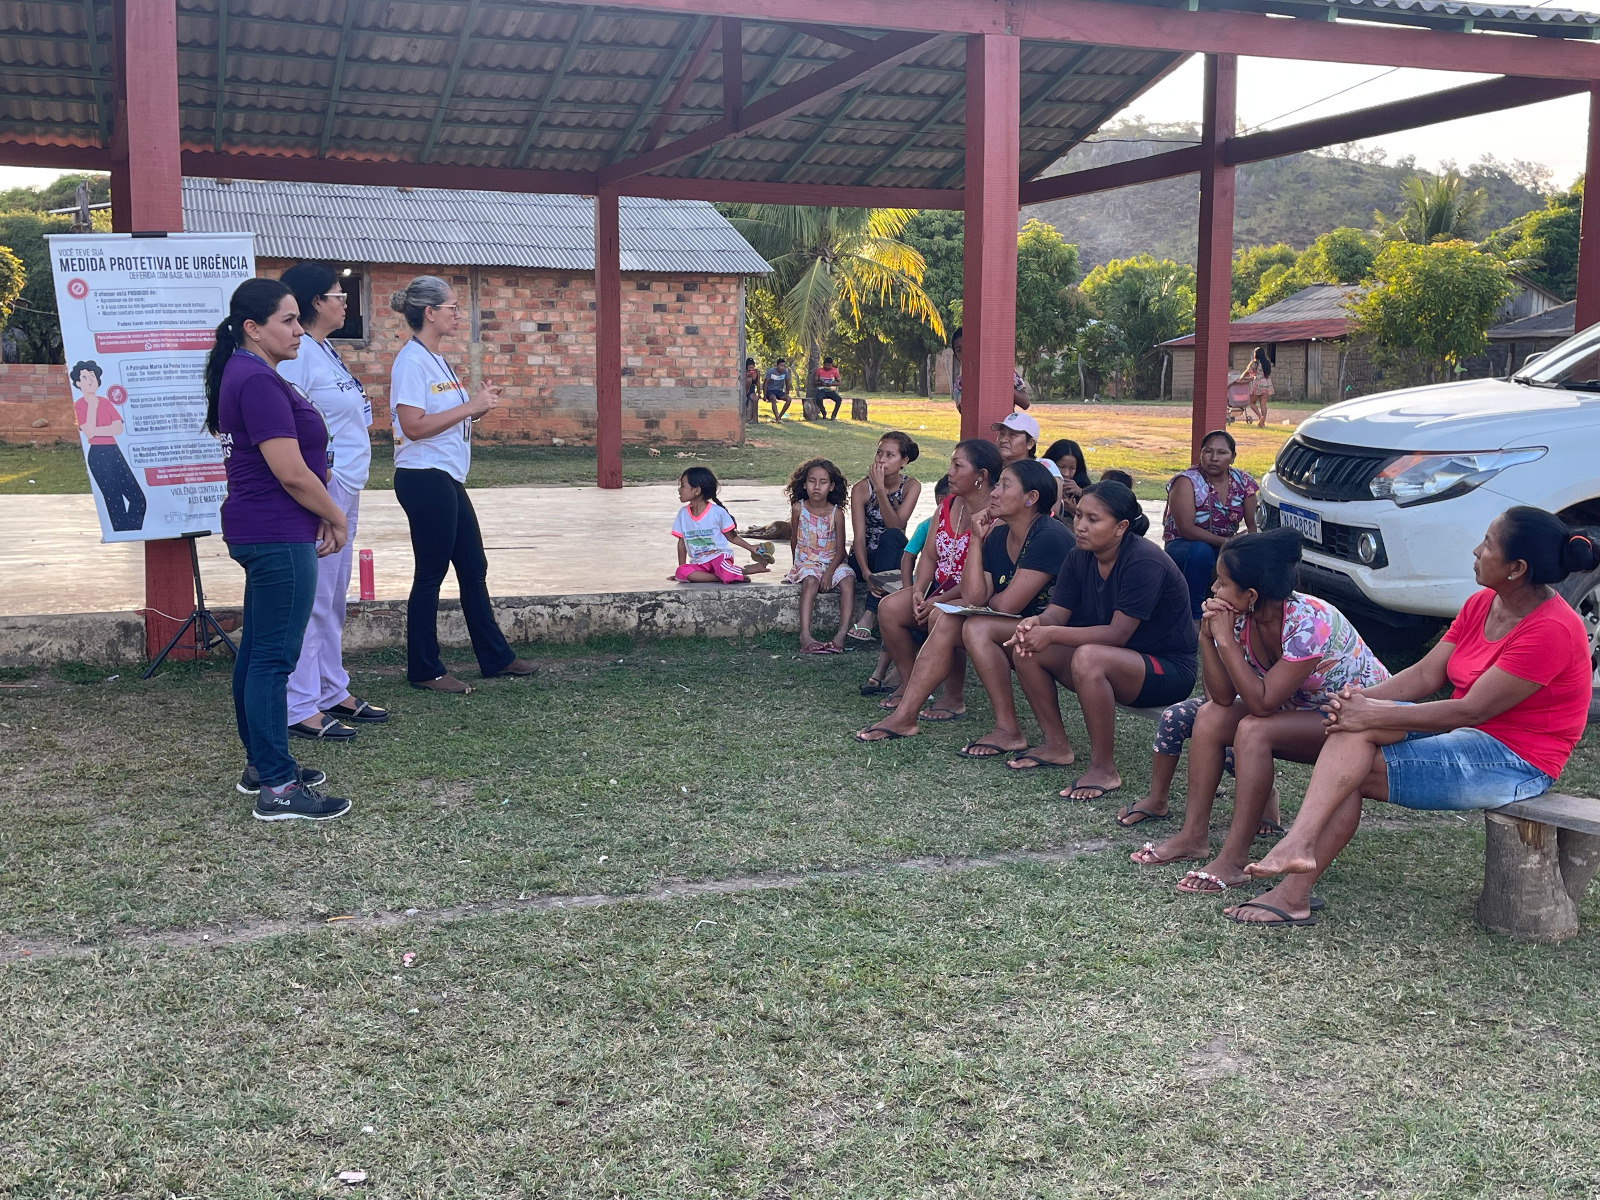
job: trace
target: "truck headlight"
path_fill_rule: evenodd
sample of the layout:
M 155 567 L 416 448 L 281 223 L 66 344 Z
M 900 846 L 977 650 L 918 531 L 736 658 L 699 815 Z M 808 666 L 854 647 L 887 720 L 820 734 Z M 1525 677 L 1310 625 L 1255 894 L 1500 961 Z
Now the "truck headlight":
M 1412 454 L 1403 456 L 1391 463 L 1370 482 L 1369 489 L 1374 498 L 1391 500 L 1402 507 L 1441 500 L 1462 495 L 1484 484 L 1508 467 L 1537 460 L 1547 454 L 1547 447 L 1531 447 L 1515 450 L 1442 454 Z

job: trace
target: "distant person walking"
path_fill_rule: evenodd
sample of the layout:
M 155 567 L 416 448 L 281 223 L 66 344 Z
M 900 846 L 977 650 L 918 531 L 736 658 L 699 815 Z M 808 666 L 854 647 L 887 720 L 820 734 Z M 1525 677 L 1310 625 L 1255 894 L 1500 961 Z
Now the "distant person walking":
M 764 396 L 772 408 L 774 422 L 780 422 L 789 409 L 792 402 L 791 398 L 792 374 L 785 358 L 779 358 L 763 377 L 763 386 Z M 781 411 L 778 406 L 780 399 L 782 403 Z
M 1245 408 L 1245 425 L 1251 424 L 1251 414 L 1255 412 L 1260 426 L 1264 427 L 1268 419 L 1267 401 L 1275 394 L 1272 380 L 1273 364 L 1262 346 L 1256 346 L 1251 360 L 1237 382 L 1248 382 L 1250 386 L 1249 400 Z
M 961 372 L 962 356 L 963 328 L 958 326 L 951 335 L 950 342 L 953 357 L 952 384 L 952 395 L 957 412 L 961 410 L 962 389 L 963 377 Z M 1014 408 L 1026 409 L 1030 407 L 1031 395 L 1027 385 L 1020 372 L 1013 368 L 1013 400 Z
M 124 423 L 118 401 L 98 394 L 103 378 L 101 366 L 93 359 L 75 363 L 69 375 L 70 381 L 79 390 L 80 396 L 74 403 L 75 417 L 84 441 L 87 467 L 101 495 L 112 531 L 128 532 L 141 530 L 147 509 L 146 498 L 117 441 L 124 432 Z
M 487 563 L 478 521 L 465 486 L 471 458 L 472 421 L 498 406 L 497 389 L 484 383 L 472 397 L 440 350 L 443 340 L 456 332 L 461 318 L 456 293 L 444 279 L 424 275 L 390 297 L 391 308 L 402 313 L 413 334 L 393 361 L 389 401 L 393 415 L 396 498 L 408 517 L 415 564 L 414 577 L 407 608 L 407 677 L 415 688 L 463 695 L 472 689 L 449 672 L 441 659 L 437 631 L 438 595 L 447 569 L 455 568 L 463 617 L 483 677 L 533 675 L 538 668 L 514 654 L 496 622 L 486 582 Z
M 220 440 L 228 487 L 220 518 L 229 554 L 245 571 L 242 632 L 232 679 L 237 729 L 247 755 L 238 790 L 258 796 L 253 815 L 261 821 L 326 820 L 345 814 L 350 801 L 326 796 L 315 789 L 327 778 L 323 772 L 300 767 L 288 751 L 287 680 L 299 657 L 318 582 L 318 557 L 338 554 L 347 542 L 347 517 L 326 488 L 328 433 L 322 415 L 275 372 L 278 364 L 297 355 L 303 338 L 296 302 L 288 287 L 278 280 L 255 278 L 241 284 L 231 298 L 228 318 L 218 326 L 205 369 L 206 428 Z
M 335 269 L 323 263 L 307 262 L 290 267 L 280 278 L 295 298 L 304 335 L 297 355 L 278 364 L 278 373 L 301 393 L 323 417 L 330 437 L 327 493 L 346 515 L 347 539 L 342 549 L 319 560 L 317 588 L 299 659 L 288 681 L 288 718 L 291 737 L 345 741 L 357 734 L 352 725 L 387 722 L 388 712 L 350 694 L 349 676 L 342 662 L 342 633 L 345 622 L 361 496 L 370 469 L 372 408 L 361 384 L 346 367 L 328 338 L 345 324 L 347 299 Z

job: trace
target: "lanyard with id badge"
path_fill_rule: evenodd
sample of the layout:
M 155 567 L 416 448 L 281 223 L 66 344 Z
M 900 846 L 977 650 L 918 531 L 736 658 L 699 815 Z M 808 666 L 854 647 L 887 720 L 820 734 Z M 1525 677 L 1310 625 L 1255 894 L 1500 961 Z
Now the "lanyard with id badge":
M 449 377 L 455 391 L 464 404 L 468 399 L 466 390 L 461 384 L 459 378 L 453 368 L 446 359 L 430 350 L 420 339 L 413 337 L 413 341 L 422 346 L 425 351 Z M 463 441 L 470 443 L 473 419 L 469 416 L 460 423 Z

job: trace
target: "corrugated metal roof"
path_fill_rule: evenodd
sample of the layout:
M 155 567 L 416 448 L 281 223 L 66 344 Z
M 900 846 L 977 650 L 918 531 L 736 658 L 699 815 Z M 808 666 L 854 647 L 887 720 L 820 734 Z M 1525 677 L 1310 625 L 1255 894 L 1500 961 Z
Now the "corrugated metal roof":
M 1541 312 L 1490 328 L 1487 335 L 1490 340 L 1517 340 L 1539 338 L 1564 338 L 1573 335 L 1575 328 L 1575 301 L 1569 301 Z
M 1279 301 L 1236 320 L 1234 324 L 1271 323 L 1313 320 L 1345 321 L 1349 318 L 1345 303 L 1360 290 L 1360 285 L 1326 284 L 1314 284 Z
M 1316 340 L 1329 340 L 1344 337 L 1348 331 L 1348 317 L 1335 319 L 1329 318 L 1314 320 L 1282 321 L 1250 323 L 1239 321 L 1231 322 L 1229 328 L 1229 344 L 1262 344 Z M 1161 344 L 1170 348 L 1193 347 L 1196 337 L 1191 334 Z
M 517 267 L 585 272 L 593 270 L 593 199 L 577 196 L 271 182 L 184 179 L 183 194 L 185 229 L 204 232 L 250 231 L 256 233 L 256 254 L 267 257 L 416 265 Z M 620 200 L 621 263 L 624 271 L 703 275 L 764 275 L 771 267 L 710 204 L 698 201 L 665 201 L 625 197 Z

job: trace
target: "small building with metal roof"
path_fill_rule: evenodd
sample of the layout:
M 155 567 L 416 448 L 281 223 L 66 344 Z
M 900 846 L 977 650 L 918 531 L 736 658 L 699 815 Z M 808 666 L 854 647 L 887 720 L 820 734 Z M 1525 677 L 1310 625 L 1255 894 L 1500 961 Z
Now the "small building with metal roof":
M 596 397 L 593 373 L 594 207 L 592 198 L 564 195 L 190 178 L 183 185 L 185 227 L 195 231 L 255 233 L 258 273 L 275 276 L 298 260 L 320 260 L 336 265 L 353 300 L 347 325 L 335 335 L 342 356 L 374 401 L 375 427 L 386 428 L 389 365 L 410 332 L 387 300 L 417 274 L 437 274 L 451 281 L 462 304 L 463 330 L 454 356 L 465 374 L 499 387 L 501 406 L 475 424 L 484 436 L 511 441 L 586 443 L 595 438 Z M 767 273 L 769 265 L 708 202 L 627 198 L 619 204 L 623 290 L 623 432 L 629 441 L 728 442 L 742 439 L 743 288 L 746 277 Z
M 1530 355 L 1543 353 L 1575 334 L 1576 301 L 1569 301 L 1527 316 L 1508 321 L 1491 328 L 1487 334 L 1489 343 L 1488 356 L 1492 363 L 1491 373 L 1496 376 L 1508 376 L 1521 369 Z

